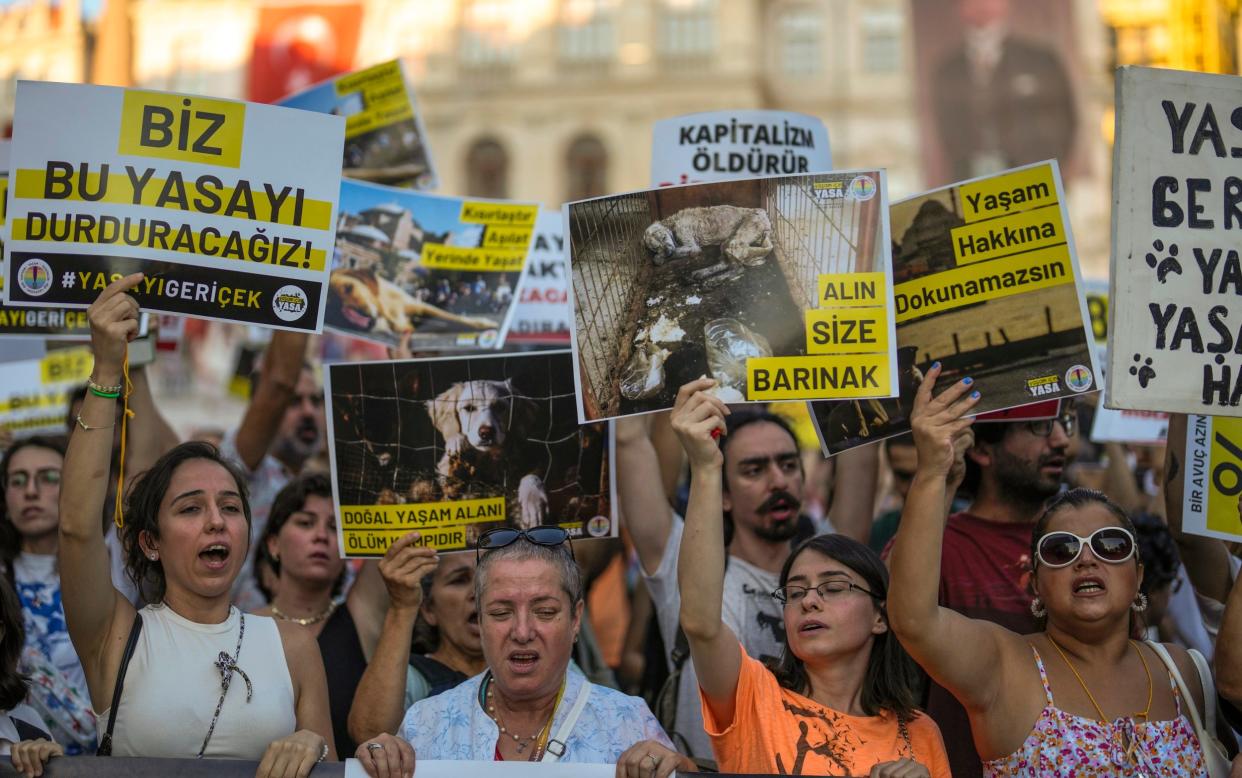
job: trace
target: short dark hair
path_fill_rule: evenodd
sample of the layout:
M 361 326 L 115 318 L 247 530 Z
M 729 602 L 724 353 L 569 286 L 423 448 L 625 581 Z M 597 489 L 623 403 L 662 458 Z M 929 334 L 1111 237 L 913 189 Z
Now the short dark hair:
M 29 678 L 17 669 L 25 641 L 24 618 L 21 603 L 13 587 L 7 579 L 0 577 L 0 628 L 2 632 L 0 639 L 0 710 L 8 711 L 20 704 L 27 697 Z
M 40 435 L 21 439 L 12 443 L 0 459 L 0 483 L 6 485 L 9 467 L 14 456 L 20 451 L 27 448 L 42 448 L 56 452 L 63 460 L 66 450 L 64 438 L 57 436 L 44 436 Z M 13 574 L 13 563 L 20 553 L 21 537 L 8 514 L 6 501 L 0 499 L 0 559 L 5 567 L 5 572 L 11 583 Z
M 975 446 L 980 443 L 997 444 L 1002 443 L 1010 429 L 1016 428 L 1024 422 L 986 422 L 973 424 L 972 429 L 974 433 Z M 960 488 L 963 492 L 977 497 L 979 485 L 982 477 L 982 467 L 967 453 L 965 460 L 965 473 Z
M 875 637 L 861 690 L 860 703 L 865 715 L 872 716 L 889 710 L 902 721 L 908 721 L 915 715 L 921 678 L 918 668 L 891 629 Z M 862 577 L 876 604 L 887 622 L 886 603 L 889 578 L 888 570 L 878 554 L 866 545 L 841 534 L 823 534 L 811 538 L 798 545 L 785 561 L 779 577 L 780 586 L 786 586 L 793 563 L 805 551 L 815 551 L 849 568 Z M 787 640 L 780 659 L 769 665 L 781 686 L 801 694 L 808 690 L 809 680 L 803 661 L 791 652 Z
M 258 543 L 253 565 L 255 580 L 264 597 L 270 602 L 273 595 L 262 582 L 261 565 L 265 563 L 278 578 L 281 573 L 281 565 L 279 559 L 273 557 L 267 547 L 267 540 L 277 536 L 292 514 L 302 509 L 309 497 L 316 496 L 332 499 L 332 485 L 327 473 L 313 472 L 299 476 L 287 484 L 275 497 L 271 506 L 267 522 Z M 336 594 L 343 582 L 344 572 L 335 584 L 333 593 Z
M 246 477 L 238 464 L 224 457 L 213 444 L 200 441 L 190 441 L 178 445 L 165 453 L 146 471 L 137 478 L 130 488 L 125 501 L 125 521 L 120 533 L 124 551 L 126 572 L 144 601 L 155 603 L 162 601 L 167 584 L 161 561 L 148 559 L 141 546 L 140 537 L 145 530 L 151 538 L 159 539 L 158 515 L 160 506 L 176 469 L 186 462 L 200 459 L 216 463 L 225 469 L 235 480 L 248 529 L 253 522 Z

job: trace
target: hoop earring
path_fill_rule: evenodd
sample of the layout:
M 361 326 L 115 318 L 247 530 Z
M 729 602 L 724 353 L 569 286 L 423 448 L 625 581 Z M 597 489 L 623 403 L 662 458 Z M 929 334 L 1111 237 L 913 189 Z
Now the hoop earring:
M 1035 597 L 1030 604 L 1030 612 L 1035 619 L 1044 618 L 1047 614 L 1047 612 L 1039 597 Z
M 1135 613 L 1140 613 L 1146 610 L 1148 606 L 1148 599 L 1146 595 L 1140 592 L 1135 600 L 1130 607 Z

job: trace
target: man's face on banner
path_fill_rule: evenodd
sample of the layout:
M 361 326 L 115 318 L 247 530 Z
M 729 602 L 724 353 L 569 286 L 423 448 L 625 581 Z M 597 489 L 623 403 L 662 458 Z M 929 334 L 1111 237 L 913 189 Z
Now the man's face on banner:
M 1009 15 L 1009 0 L 957 0 L 959 16 L 964 23 L 971 27 L 981 28 L 1005 21 Z

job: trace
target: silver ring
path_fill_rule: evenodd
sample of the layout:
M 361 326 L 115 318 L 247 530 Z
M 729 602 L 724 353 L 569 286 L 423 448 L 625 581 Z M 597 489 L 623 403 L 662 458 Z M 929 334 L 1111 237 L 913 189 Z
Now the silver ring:
M 373 742 L 366 745 L 368 752 L 373 752 L 377 750 L 384 750 L 384 744 Z

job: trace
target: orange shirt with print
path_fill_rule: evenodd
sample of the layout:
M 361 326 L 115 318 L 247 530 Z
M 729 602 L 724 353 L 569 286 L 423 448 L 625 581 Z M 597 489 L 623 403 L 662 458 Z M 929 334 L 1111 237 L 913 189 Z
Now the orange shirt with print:
M 702 701 L 704 724 L 721 772 L 799 775 L 867 776 L 875 764 L 909 758 L 926 766 L 933 778 L 952 778 L 939 727 L 921 712 L 907 724 L 908 740 L 902 734 L 894 715 L 850 716 L 825 707 L 804 696 L 780 686 L 775 676 L 760 662 L 749 657 L 742 648 L 742 659 L 736 694 L 734 721 L 722 728 L 706 702 Z

